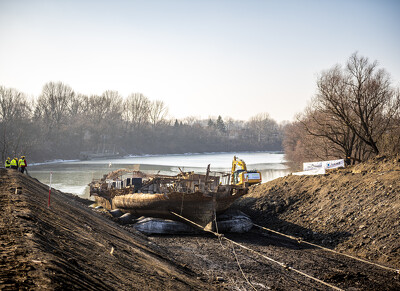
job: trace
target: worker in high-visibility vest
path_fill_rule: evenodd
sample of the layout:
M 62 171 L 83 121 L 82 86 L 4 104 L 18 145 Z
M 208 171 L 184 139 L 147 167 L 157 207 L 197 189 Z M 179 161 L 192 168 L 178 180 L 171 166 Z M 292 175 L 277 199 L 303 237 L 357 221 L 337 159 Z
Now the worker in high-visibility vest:
M 13 158 L 15 159 L 11 160 L 10 165 L 11 168 L 17 170 L 18 170 L 18 160 L 17 158 Z
M 21 157 L 18 162 L 18 167 L 20 172 L 23 173 L 24 173 L 25 169 L 27 165 L 27 163 L 25 159 L 25 156 L 21 156 Z
M 5 162 L 5 168 L 10 168 L 11 164 L 10 157 L 8 157 Z

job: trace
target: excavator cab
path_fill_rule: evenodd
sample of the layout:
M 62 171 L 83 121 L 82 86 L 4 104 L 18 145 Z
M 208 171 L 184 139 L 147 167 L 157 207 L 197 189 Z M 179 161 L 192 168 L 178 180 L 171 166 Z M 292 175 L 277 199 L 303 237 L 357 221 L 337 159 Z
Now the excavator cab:
M 236 170 L 233 174 L 233 182 L 234 180 L 233 184 L 237 185 L 241 185 L 243 182 L 243 175 L 240 174 L 246 171 L 242 170 Z

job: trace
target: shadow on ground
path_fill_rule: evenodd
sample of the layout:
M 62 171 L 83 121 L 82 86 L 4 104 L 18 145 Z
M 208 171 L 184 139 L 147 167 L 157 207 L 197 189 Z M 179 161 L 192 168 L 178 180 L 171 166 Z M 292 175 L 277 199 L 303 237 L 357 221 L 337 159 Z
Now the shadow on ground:
M 279 218 L 279 214 L 284 212 L 286 208 L 284 204 L 276 205 L 268 205 L 260 210 L 253 207 L 249 207 L 246 205 L 252 205 L 257 198 L 243 197 L 240 205 L 238 204 L 234 205 L 233 207 L 249 215 L 254 223 L 284 234 L 296 237 L 306 241 L 322 245 L 330 248 L 334 248 L 339 244 L 352 236 L 351 232 L 341 231 L 325 233 L 313 231 L 312 229 L 301 226 L 294 223 L 283 220 Z

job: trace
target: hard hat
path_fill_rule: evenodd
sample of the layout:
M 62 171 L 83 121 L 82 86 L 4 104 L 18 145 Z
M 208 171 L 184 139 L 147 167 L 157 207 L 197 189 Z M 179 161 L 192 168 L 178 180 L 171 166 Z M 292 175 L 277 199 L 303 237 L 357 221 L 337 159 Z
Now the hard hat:
M 7 157 L 7 159 L 10 159 L 10 157 Z
M 25 156 L 21 156 L 21 158 L 25 158 Z

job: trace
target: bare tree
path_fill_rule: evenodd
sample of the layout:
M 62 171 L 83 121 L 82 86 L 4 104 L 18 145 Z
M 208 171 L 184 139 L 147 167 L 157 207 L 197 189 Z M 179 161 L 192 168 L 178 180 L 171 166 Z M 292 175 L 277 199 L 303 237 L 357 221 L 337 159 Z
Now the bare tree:
M 74 98 L 71 100 L 69 110 L 69 115 L 75 117 L 84 113 L 84 107 L 86 100 L 87 96 L 85 95 L 80 94 L 76 94 Z
M 268 118 L 262 118 L 259 125 L 263 131 L 250 137 L 249 123 L 228 119 L 224 122 L 220 116 L 215 122 L 219 126 L 214 126 L 211 130 L 207 128 L 207 120 L 203 120 L 199 117 L 188 117 L 182 120 L 171 121 L 166 119 L 168 112 L 166 104 L 159 100 L 152 102 L 142 94 L 138 93 L 132 94 L 124 101 L 117 91 L 107 91 L 100 95 L 88 95 L 76 94 L 72 88 L 60 82 L 49 82 L 44 85 L 41 93 L 31 106 L 23 94 L 13 89 L 0 87 L 0 149 L 2 157 L 13 154 L 29 153 L 33 160 L 44 160 L 58 158 L 75 158 L 96 150 L 131 153 L 171 153 L 234 150 L 265 150 L 271 136 L 268 131 L 269 127 L 261 127 L 268 123 L 276 128 L 276 123 Z M 225 134 L 215 134 L 216 128 Z M 227 125 L 230 133 L 224 133 Z M 275 145 L 267 149 L 278 149 Z
M 201 125 L 200 118 L 195 116 L 188 116 L 184 118 L 181 121 L 182 124 L 194 127 L 201 127 Z
M 322 73 L 317 83 L 318 89 L 318 93 L 315 99 L 315 108 L 324 112 L 328 112 L 330 116 L 333 116 L 352 131 L 358 138 L 370 148 L 374 154 L 379 154 L 378 142 L 393 122 L 393 120 L 400 110 L 400 98 L 396 92 L 391 86 L 390 78 L 387 72 L 383 69 L 378 69 L 377 61 L 370 63 L 368 58 L 358 56 L 355 52 L 349 59 L 344 70 L 339 65 L 327 71 Z
M 283 147 L 285 152 L 286 159 L 288 160 L 292 170 L 300 170 L 302 163 L 306 161 L 310 158 L 307 151 L 310 148 L 306 144 L 306 139 L 304 138 L 307 134 L 303 125 L 299 122 L 294 122 L 285 126 L 284 133 Z
M 306 108 L 304 115 L 299 115 L 298 120 L 304 129 L 304 139 L 313 139 L 318 140 L 318 145 L 319 149 L 315 149 L 315 156 L 321 159 L 341 158 L 345 158 L 348 163 L 362 160 L 368 158 L 371 154 L 371 150 L 363 144 L 357 135 L 348 127 L 337 116 L 333 115 L 329 111 L 315 110 L 312 105 Z M 307 143 L 307 140 L 302 143 Z
M 111 148 L 115 148 L 117 141 L 115 137 L 118 135 L 122 126 L 122 119 L 123 103 L 122 98 L 117 91 L 108 90 L 101 95 L 91 95 L 90 97 L 84 96 L 82 97 L 83 107 L 83 122 L 82 127 L 86 128 L 82 135 L 85 135 L 86 147 L 91 151 L 100 151 L 110 150 Z
M 400 104 L 399 89 L 392 88 L 388 73 L 382 69 L 378 69 L 377 62 L 370 63 L 367 58 L 361 57 L 355 52 L 349 59 L 345 68 L 337 65 L 321 74 L 317 82 L 318 92 L 303 114 L 298 117 L 296 122 L 286 127 L 284 143 L 284 147 L 288 158 L 296 163 L 317 159 L 348 158 L 347 161 L 352 163 L 366 159 L 381 152 L 400 148 L 400 139 L 396 139 L 396 133 L 400 132 Z
M 158 124 L 159 124 L 166 120 L 165 119 L 168 113 L 168 109 L 164 102 L 159 100 L 158 100 L 151 102 L 150 107 L 149 118 L 151 123 L 154 129 Z
M 118 120 L 121 116 L 123 107 L 122 106 L 122 98 L 117 91 L 105 91 L 101 96 L 95 95 L 91 95 L 86 101 L 86 109 L 85 111 L 88 119 L 95 125 L 100 126 L 105 125 L 102 123 L 111 123 L 115 120 Z
M 31 110 L 24 94 L 14 89 L 4 87 L 0 85 L 0 128 L 2 137 L 0 140 L 2 160 L 4 160 L 7 155 L 16 155 L 21 152 L 26 152 L 29 148 L 29 144 L 33 142 L 28 140 L 28 125 L 31 113 Z
M 140 93 L 134 93 L 130 94 L 124 104 L 124 119 L 131 124 L 133 128 L 141 128 L 148 124 L 149 120 L 150 112 L 150 108 L 151 102 L 147 97 Z
M 37 101 L 35 111 L 35 119 L 41 119 L 46 126 L 48 130 L 48 134 L 50 134 L 54 131 L 57 138 L 61 125 L 67 123 L 68 119 L 73 111 L 76 105 L 74 101 L 75 93 L 72 88 L 66 85 L 61 82 L 50 82 L 45 84 L 42 90 L 42 94 L 40 95 Z
M 271 118 L 270 117 L 268 113 L 260 113 L 250 118 L 250 119 L 247 125 L 249 132 L 254 136 L 257 141 L 258 142 L 267 141 L 267 142 L 271 141 L 276 138 L 277 131 L 278 127 L 276 121 Z

